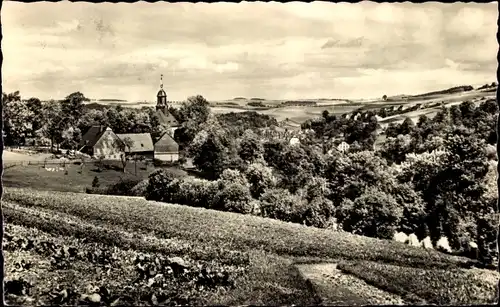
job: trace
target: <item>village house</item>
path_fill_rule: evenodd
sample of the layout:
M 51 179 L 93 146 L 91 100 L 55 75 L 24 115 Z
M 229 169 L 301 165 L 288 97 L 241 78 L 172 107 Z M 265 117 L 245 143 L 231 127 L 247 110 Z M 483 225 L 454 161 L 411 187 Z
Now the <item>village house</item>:
M 96 159 L 102 158 L 106 160 L 120 160 L 124 152 L 121 148 L 121 141 L 119 137 L 113 132 L 111 128 L 103 126 L 92 126 L 83 136 L 81 141 L 79 144 L 79 151 L 85 154 L 87 154 Z
M 151 137 L 151 134 L 147 133 L 136 133 L 134 134 L 116 134 L 123 142 L 125 146 L 125 155 L 128 157 L 136 156 L 141 156 L 148 159 L 154 159 L 154 148 L 153 141 Z
M 162 135 L 154 145 L 154 158 L 162 161 L 169 162 L 179 161 L 179 146 L 168 132 L 167 132 Z

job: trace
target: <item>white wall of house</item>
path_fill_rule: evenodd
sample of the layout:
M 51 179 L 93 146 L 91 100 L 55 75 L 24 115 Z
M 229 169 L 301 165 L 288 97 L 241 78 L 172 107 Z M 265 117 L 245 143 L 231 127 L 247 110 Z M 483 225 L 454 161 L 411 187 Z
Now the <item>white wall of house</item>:
M 167 162 L 171 162 L 178 161 L 179 159 L 179 154 L 177 153 L 155 153 L 154 158 L 159 160 Z
M 124 152 L 116 147 L 115 142 L 117 140 L 117 136 L 111 131 L 107 130 L 101 137 L 94 147 L 94 157 L 98 159 L 102 157 L 107 160 L 120 160 L 123 153 Z

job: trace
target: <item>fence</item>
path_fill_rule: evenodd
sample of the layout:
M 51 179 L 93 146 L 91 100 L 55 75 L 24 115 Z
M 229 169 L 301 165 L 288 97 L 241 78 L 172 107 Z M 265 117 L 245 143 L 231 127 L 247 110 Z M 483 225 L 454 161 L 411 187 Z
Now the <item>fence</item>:
M 82 162 L 81 160 L 71 160 L 69 161 L 3 161 L 4 168 L 7 167 L 19 166 L 40 165 L 57 165 L 64 166 L 70 164 L 94 164 L 97 162 L 95 161 L 86 161 Z

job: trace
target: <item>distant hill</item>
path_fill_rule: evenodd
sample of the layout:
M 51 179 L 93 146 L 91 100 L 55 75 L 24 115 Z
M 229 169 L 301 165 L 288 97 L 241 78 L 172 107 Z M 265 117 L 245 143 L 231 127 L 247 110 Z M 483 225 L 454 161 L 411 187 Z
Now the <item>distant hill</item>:
M 126 109 L 132 109 L 132 107 L 130 106 L 125 105 L 127 104 L 113 103 L 101 104 L 96 102 L 92 102 L 92 103 L 85 104 L 85 108 L 89 109 L 90 110 L 98 110 L 102 111 L 106 109 L 111 107 L 115 107 L 119 105 L 123 108 Z
M 464 92 L 473 90 L 474 88 L 470 85 L 466 85 L 462 86 L 459 86 L 450 88 L 445 90 L 430 92 L 422 94 L 417 95 L 413 95 L 410 97 L 422 97 L 434 95 L 452 94 Z
M 118 102 L 120 103 L 127 102 L 127 100 L 115 99 L 99 99 L 96 101 L 103 102 Z

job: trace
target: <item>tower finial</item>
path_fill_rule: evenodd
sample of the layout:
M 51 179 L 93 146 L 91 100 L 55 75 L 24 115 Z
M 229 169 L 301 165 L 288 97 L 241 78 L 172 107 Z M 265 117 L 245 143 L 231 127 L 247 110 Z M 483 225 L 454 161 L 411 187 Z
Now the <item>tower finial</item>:
M 160 83 L 160 87 L 162 90 L 163 86 L 163 74 L 161 74 Z

